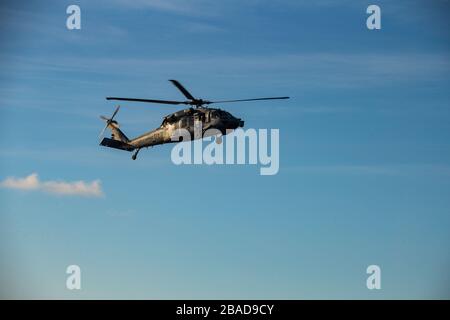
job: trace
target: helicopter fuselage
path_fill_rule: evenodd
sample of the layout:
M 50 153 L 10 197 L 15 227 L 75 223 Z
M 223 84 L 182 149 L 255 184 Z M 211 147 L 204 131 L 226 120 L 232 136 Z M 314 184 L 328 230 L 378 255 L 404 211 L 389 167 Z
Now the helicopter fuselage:
M 210 129 L 216 129 L 223 135 L 224 135 L 231 130 L 244 126 L 244 121 L 235 117 L 228 112 L 217 108 L 187 108 L 189 109 L 180 110 L 165 117 L 160 127 L 139 136 L 129 141 L 128 144 L 136 148 L 141 148 L 180 141 L 173 140 L 173 136 L 176 130 L 183 129 L 187 130 L 191 136 L 191 140 L 202 138 L 205 132 Z M 201 136 L 194 135 L 195 129 L 194 125 L 201 123 L 202 132 Z

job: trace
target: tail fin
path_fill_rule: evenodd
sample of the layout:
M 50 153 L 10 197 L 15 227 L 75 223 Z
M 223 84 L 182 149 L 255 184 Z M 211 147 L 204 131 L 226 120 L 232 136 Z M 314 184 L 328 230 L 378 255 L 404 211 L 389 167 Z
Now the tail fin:
M 118 106 L 114 112 L 111 118 L 108 118 L 104 116 L 100 116 L 100 118 L 106 121 L 106 124 L 102 131 L 101 130 L 100 136 L 102 136 L 107 127 L 111 130 L 111 139 L 105 138 L 101 141 L 100 145 L 123 150 L 131 151 L 136 148 L 129 144 L 129 140 L 125 134 L 119 129 L 119 125 L 117 121 L 113 120 L 115 116 L 119 110 L 120 106 Z
M 111 138 L 114 140 L 123 142 L 128 143 L 129 141 L 128 137 L 119 129 L 119 125 L 114 119 L 112 122 L 108 123 L 107 127 L 111 130 Z

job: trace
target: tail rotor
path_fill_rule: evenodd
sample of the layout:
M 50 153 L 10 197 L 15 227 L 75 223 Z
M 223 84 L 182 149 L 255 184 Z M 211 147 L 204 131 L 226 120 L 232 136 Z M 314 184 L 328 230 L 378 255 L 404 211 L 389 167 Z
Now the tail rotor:
M 112 118 L 108 118 L 104 116 L 100 116 L 101 119 L 106 121 L 106 125 L 105 126 L 101 132 L 99 136 L 99 138 L 102 138 L 106 129 L 109 125 L 113 124 L 118 127 L 118 125 L 117 121 L 114 120 L 115 115 L 116 115 L 120 108 L 120 104 L 115 110 L 111 117 Z

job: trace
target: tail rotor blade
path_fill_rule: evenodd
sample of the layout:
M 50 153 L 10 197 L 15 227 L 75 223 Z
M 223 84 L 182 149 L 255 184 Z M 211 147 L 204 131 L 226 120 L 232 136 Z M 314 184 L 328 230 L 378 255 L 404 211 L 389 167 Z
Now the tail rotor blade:
M 101 132 L 99 136 L 100 139 L 104 134 L 105 131 L 109 124 L 109 122 L 107 122 L 105 126 Z
M 106 129 L 109 125 L 113 123 L 117 125 L 118 128 L 118 124 L 116 120 L 115 122 L 113 119 L 119 110 L 120 108 L 120 104 L 115 110 L 113 113 L 111 118 L 108 118 L 102 115 L 100 117 L 101 119 L 106 121 L 106 125 L 105 126 L 101 132 L 99 136 L 100 139 L 103 135 Z
M 111 118 L 109 119 L 112 121 L 119 110 L 120 109 L 120 105 L 118 105 Z

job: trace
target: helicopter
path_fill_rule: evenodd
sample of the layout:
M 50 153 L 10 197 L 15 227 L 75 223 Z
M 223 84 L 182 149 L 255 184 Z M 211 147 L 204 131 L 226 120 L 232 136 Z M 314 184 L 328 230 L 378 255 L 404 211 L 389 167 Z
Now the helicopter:
M 141 149 L 168 143 L 180 142 L 183 140 L 175 141 L 172 140 L 173 133 L 178 129 L 186 129 L 190 134 L 192 139 L 203 138 L 203 135 L 197 138 L 194 134 L 194 125 L 197 121 L 201 121 L 203 133 L 209 129 L 217 129 L 223 136 L 235 129 L 244 127 L 244 120 L 235 117 L 228 112 L 219 108 L 210 108 L 209 105 L 219 103 L 284 99 L 289 99 L 289 97 L 274 97 L 232 100 L 212 101 L 195 98 L 178 80 L 168 80 L 189 100 L 181 101 L 145 99 L 114 97 L 106 97 L 107 100 L 126 101 L 152 103 L 174 105 L 187 105 L 191 107 L 170 114 L 164 117 L 160 126 L 133 139 L 129 139 L 119 128 L 119 123 L 114 119 L 121 106 L 117 107 L 110 118 L 103 116 L 99 117 L 107 123 L 100 134 L 100 139 L 108 127 L 111 131 L 111 138 L 103 138 L 99 144 L 103 146 L 133 152 L 132 159 L 136 160 L 138 154 Z

